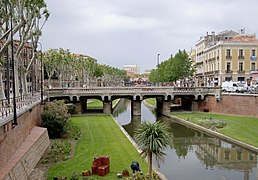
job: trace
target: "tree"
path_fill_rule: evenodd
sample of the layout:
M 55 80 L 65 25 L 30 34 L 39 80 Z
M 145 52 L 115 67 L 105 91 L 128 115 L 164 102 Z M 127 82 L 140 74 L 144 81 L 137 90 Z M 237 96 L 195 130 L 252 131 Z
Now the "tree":
M 149 169 L 149 180 L 153 179 L 152 178 L 152 156 L 154 155 L 159 159 L 164 158 L 162 157 L 166 154 L 162 151 L 165 150 L 170 144 L 170 138 L 167 127 L 162 123 L 158 122 L 152 123 L 152 124 L 145 121 L 143 123 L 139 125 L 135 131 L 135 138 L 136 142 L 139 146 L 142 151 L 143 158 L 144 157 L 148 157 Z
M 173 58 L 172 55 L 169 59 L 164 61 L 160 63 L 159 67 L 156 69 L 151 71 L 150 77 L 150 81 L 153 82 L 176 82 L 177 80 L 184 79 L 188 78 L 192 76 L 195 70 L 195 68 L 196 67 L 192 66 L 192 62 L 189 58 L 188 55 L 185 50 L 181 51 L 180 49 Z
M 66 130 L 68 123 L 68 109 L 64 101 L 52 101 L 54 102 L 49 102 L 45 105 L 41 116 L 42 118 L 42 126 L 48 129 L 48 133 L 50 138 L 60 138 L 66 131 Z
M 35 1 L 31 0 L 0 0 L 0 42 L 2 43 L 2 47 L 0 49 L 0 58 L 6 53 L 11 54 L 9 46 L 13 43 L 15 48 L 14 57 L 14 68 L 19 70 L 19 75 L 17 70 L 15 70 L 14 79 L 17 85 L 18 77 L 19 76 L 22 90 L 23 88 L 26 94 L 27 92 L 27 78 L 28 74 L 32 71 L 32 67 L 33 63 L 36 59 L 35 56 L 34 49 L 36 49 L 37 43 L 41 35 L 41 31 L 43 27 L 49 16 L 48 10 L 44 0 L 39 0 Z M 24 54 L 22 57 L 22 51 L 24 47 L 28 43 L 32 48 L 29 62 L 24 63 Z M 3 70 L 4 70 L 3 62 L 2 60 L 0 67 L 0 77 Z M 18 41 L 12 41 L 14 36 Z M 0 89 L 4 89 L 2 82 Z M 16 86 L 16 92 L 18 92 L 18 86 Z

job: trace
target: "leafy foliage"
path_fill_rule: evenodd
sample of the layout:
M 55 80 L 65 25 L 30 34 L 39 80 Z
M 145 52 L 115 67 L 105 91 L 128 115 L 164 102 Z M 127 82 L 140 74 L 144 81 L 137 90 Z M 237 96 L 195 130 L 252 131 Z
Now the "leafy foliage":
M 42 126 L 47 128 L 48 129 L 49 137 L 52 138 L 59 138 L 64 134 L 65 134 L 68 122 L 68 112 L 66 104 L 65 105 L 64 101 L 52 101 L 54 102 L 50 102 L 45 105 L 41 117 L 42 115 Z
M 195 70 L 196 69 L 192 66 L 192 62 L 189 58 L 188 55 L 185 50 L 181 51 L 180 49 L 179 52 L 173 57 L 160 63 L 160 64 L 157 69 L 152 70 L 150 74 L 149 78 L 151 82 L 175 82 L 178 80 L 187 78 L 192 76 Z
M 144 121 L 135 131 L 135 139 L 137 143 L 142 151 L 143 158 L 148 156 L 149 162 L 149 175 L 151 175 L 148 179 L 152 179 L 152 157 L 153 153 L 158 159 L 160 159 L 166 154 L 163 152 L 170 144 L 170 139 L 169 135 L 168 130 L 165 124 L 158 122 L 152 123 L 152 124 L 146 121 Z

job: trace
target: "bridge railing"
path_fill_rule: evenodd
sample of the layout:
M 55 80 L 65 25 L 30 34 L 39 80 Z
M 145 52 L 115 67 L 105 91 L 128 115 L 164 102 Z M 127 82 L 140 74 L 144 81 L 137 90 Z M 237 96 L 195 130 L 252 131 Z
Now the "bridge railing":
M 90 94 L 94 93 L 98 94 L 107 93 L 133 93 L 137 93 L 152 92 L 152 93 L 156 92 L 160 93 L 164 93 L 164 92 L 168 94 L 173 93 L 192 93 L 196 94 L 201 93 L 214 93 L 220 88 L 208 87 L 173 87 L 169 86 L 153 87 L 149 86 L 151 87 L 104 87 L 84 88 L 54 88 L 46 90 L 45 89 L 46 93 L 53 94 L 85 94 L 89 93 Z

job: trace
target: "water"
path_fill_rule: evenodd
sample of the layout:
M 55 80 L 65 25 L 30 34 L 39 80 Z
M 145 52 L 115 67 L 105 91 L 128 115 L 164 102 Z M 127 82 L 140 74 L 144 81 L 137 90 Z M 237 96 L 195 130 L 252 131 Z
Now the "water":
M 173 146 L 165 151 L 166 155 L 162 161 L 155 161 L 155 166 L 159 167 L 161 172 L 167 176 L 170 180 L 189 180 L 187 179 L 196 180 L 258 180 L 258 165 L 257 160 L 258 156 L 252 152 L 221 140 L 218 138 L 208 136 L 204 134 L 185 127 L 163 116 L 157 117 L 155 112 L 152 111 L 142 104 L 141 109 L 141 117 L 137 116 L 131 117 L 131 105 L 129 100 L 122 100 L 119 105 L 114 111 L 114 115 L 120 125 L 133 137 L 134 131 L 138 124 L 144 121 L 154 122 L 157 120 L 164 122 L 170 129 L 170 134 Z

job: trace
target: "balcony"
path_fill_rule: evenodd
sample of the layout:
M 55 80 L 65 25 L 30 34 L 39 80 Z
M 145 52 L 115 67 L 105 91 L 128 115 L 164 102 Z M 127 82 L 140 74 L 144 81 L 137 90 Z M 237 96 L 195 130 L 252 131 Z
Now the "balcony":
M 244 74 L 245 72 L 245 70 L 238 70 L 238 74 Z
M 234 72 L 231 70 L 225 70 L 225 73 L 228 74 L 232 74 Z
M 215 61 L 216 60 L 215 57 L 213 58 L 208 59 L 208 61 Z
M 208 75 L 213 75 L 214 73 L 214 71 L 208 71 L 210 72 L 206 72 L 203 74 Z
M 243 61 L 244 57 L 245 56 L 238 56 L 238 59 L 242 59 Z
M 226 59 L 232 59 L 232 56 L 226 56 Z

